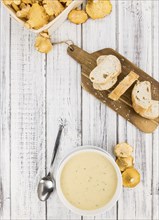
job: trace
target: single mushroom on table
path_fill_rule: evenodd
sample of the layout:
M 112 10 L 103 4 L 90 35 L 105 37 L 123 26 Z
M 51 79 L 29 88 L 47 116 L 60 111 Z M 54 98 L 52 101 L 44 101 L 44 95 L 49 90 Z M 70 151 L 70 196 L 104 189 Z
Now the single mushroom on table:
M 98 19 L 103 18 L 111 13 L 112 9 L 112 5 L 110 1 L 111 0 L 88 0 L 88 1 L 86 5 L 86 11 L 89 16 L 93 19 Z
M 88 18 L 88 16 L 86 12 L 83 10 L 75 9 L 71 11 L 68 16 L 68 20 L 73 23 L 76 24 L 81 24 L 86 22 Z
M 139 184 L 140 182 L 140 173 L 134 168 L 132 167 L 127 169 L 122 173 L 123 185 L 123 186 L 127 187 L 132 188 Z
M 132 152 L 133 152 L 133 148 L 127 143 L 121 143 L 117 144 L 114 148 L 114 153 L 116 156 L 117 157 L 127 157 L 131 156 Z
M 37 37 L 35 42 L 35 46 L 36 50 L 42 53 L 48 53 L 52 50 L 53 46 L 51 42 L 50 36 L 49 36 L 47 32 L 44 32 L 40 33 Z

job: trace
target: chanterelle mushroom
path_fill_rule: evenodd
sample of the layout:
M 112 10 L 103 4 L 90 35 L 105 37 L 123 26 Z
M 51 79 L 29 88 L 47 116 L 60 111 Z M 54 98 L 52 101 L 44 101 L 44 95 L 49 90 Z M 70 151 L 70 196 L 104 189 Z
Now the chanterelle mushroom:
M 114 152 L 117 157 L 126 157 L 131 156 L 131 155 L 133 151 L 133 149 L 129 144 L 125 143 L 119 143 L 121 144 L 117 144 L 114 149 Z
M 140 179 L 140 175 L 138 171 L 134 168 L 130 168 L 126 169 L 122 174 L 123 184 L 123 186 L 131 188 L 135 187 L 138 183 L 139 185 Z
M 49 16 L 46 13 L 44 8 L 37 3 L 33 4 L 29 11 L 28 15 L 28 19 L 25 25 L 26 27 L 31 28 L 38 29 L 42 27 L 47 24 L 49 20 Z
M 79 10 L 75 9 L 73 10 L 69 13 L 68 18 L 71 22 L 77 24 L 81 24 L 87 21 L 88 17 L 87 13 L 83 10 Z
M 17 17 L 22 18 L 28 19 L 26 18 L 28 18 L 28 14 L 30 9 L 30 5 L 28 5 L 24 7 L 16 13 Z
M 52 50 L 53 46 L 50 39 L 49 35 L 46 33 L 40 33 L 37 37 L 35 43 L 35 47 L 37 50 L 38 51 L 42 53 L 48 53 Z
M 110 1 L 108 0 L 88 0 L 87 4 L 86 5 L 86 11 L 89 16 L 93 19 L 98 19 L 102 18 L 111 13 L 112 9 L 112 5 Z
M 15 5 L 20 5 L 21 1 L 22 0 L 3 0 L 3 2 L 7 5 L 12 5 L 12 3 L 17 4 Z
M 54 16 L 58 16 L 64 9 L 64 7 L 59 1 L 55 0 L 44 0 L 43 3 L 43 7 L 44 7 L 47 14 L 51 16 L 54 15 Z
M 127 157 L 121 157 L 117 158 L 116 162 L 119 167 L 121 172 L 122 172 L 129 167 L 132 167 L 133 165 L 133 157 L 131 156 Z

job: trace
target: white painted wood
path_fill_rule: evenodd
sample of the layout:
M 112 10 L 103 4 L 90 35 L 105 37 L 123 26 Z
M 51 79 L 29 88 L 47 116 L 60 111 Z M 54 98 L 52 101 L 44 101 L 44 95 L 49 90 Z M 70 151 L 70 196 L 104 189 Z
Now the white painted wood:
M 10 20 L 9 16 L 5 10 L 4 11 L 0 4 L 0 22 L 5 24 L 4 25 L 0 25 L 0 93 L 1 101 L 0 108 L 1 120 L 0 118 L 1 124 L 0 135 L 1 139 L 0 146 L 0 219 L 10 219 Z
M 152 135 L 144 134 L 136 129 L 130 124 L 119 117 L 118 132 L 119 142 L 127 141 L 129 143 L 133 146 L 135 146 L 135 164 L 136 168 L 140 171 L 141 177 L 141 182 L 139 186 L 134 189 L 123 189 L 123 193 L 121 198 L 119 201 L 118 211 L 118 215 L 119 219 L 152 219 L 152 177 Z M 119 51 L 126 56 L 136 64 L 150 74 L 152 73 L 152 38 L 151 34 L 152 28 L 152 12 L 151 8 L 152 4 L 152 1 L 121 1 L 118 3 L 119 7 Z
M 115 112 L 114 112 L 85 91 L 83 89 L 82 96 L 82 141 L 84 145 L 88 144 L 106 149 L 112 156 L 112 150 L 117 141 L 116 131 L 117 123 L 116 125 L 117 117 Z M 116 1 L 113 1 L 113 10 L 110 16 L 106 17 L 105 19 L 99 20 L 94 21 L 90 19 L 87 23 L 83 25 L 83 49 L 91 53 L 97 51 L 101 49 L 110 47 L 116 49 L 117 45 L 116 44 Z M 106 213 L 103 214 L 96 217 L 84 217 L 84 219 L 116 219 L 117 207 L 116 205 L 115 207 Z
M 47 58 L 47 120 L 47 167 L 49 167 L 53 148 L 58 129 L 59 123 L 60 118 L 66 120 L 66 127 L 63 134 L 59 153 L 57 157 L 57 163 L 55 169 L 55 174 L 59 163 L 62 159 L 68 152 L 72 150 L 77 146 L 81 145 L 81 88 L 80 84 L 81 74 L 80 66 L 72 59 L 67 55 L 67 45 L 63 44 L 61 45 L 55 45 L 53 53 L 50 53 Z M 47 215 L 48 219 L 79 219 L 81 217 L 73 214 L 62 205 L 55 192 L 47 202 Z M 67 21 L 58 31 L 54 33 L 53 37 L 53 41 L 58 41 L 71 39 L 75 44 L 80 45 L 81 39 L 81 30 L 80 26 L 74 25 Z
M 159 129 L 155 131 L 152 137 L 153 138 L 152 142 L 153 146 L 152 151 L 152 165 L 153 163 L 152 170 L 152 190 L 151 188 L 152 194 L 152 212 L 153 220 L 155 220 L 159 218 L 159 209 L 158 211 L 159 203 Z M 156 1 L 152 2 L 152 74 L 155 79 L 159 81 L 159 61 L 158 63 L 159 57 L 159 26 L 158 22 L 159 18 L 159 1 Z
M 11 219 L 45 219 L 45 203 L 40 202 L 37 197 L 37 185 L 40 178 L 45 172 L 45 55 L 38 53 L 34 50 L 34 46 L 35 36 L 23 28 L 22 28 L 12 19 L 11 28 L 11 184 Z
M 120 219 L 134 219 L 155 220 L 159 219 L 158 206 L 159 206 L 158 179 L 159 166 L 158 162 L 159 148 L 159 129 L 152 134 L 144 134 L 131 125 L 93 97 L 81 89 L 80 82 L 80 66 L 66 54 L 66 45 L 55 46 L 53 51 L 47 57 L 35 51 L 33 46 L 35 36 L 22 28 L 12 20 L 11 24 L 7 13 L 0 5 L 0 40 L 1 104 L 1 121 L 0 182 L 0 213 L 1 219 L 51 219 Z M 67 210 L 59 200 L 56 193 L 52 195 L 47 204 L 39 202 L 36 192 L 37 182 L 47 171 L 49 166 L 53 147 L 58 128 L 58 124 L 61 117 L 66 119 L 68 124 L 63 133 L 60 150 L 56 161 L 55 174 L 60 161 L 70 150 L 82 144 L 90 144 L 102 147 L 112 154 L 113 146 L 118 142 L 127 141 L 136 148 L 135 152 L 136 166 L 141 172 L 141 184 L 135 189 L 124 189 L 118 204 L 108 212 L 95 217 L 80 217 Z M 64 23 L 52 37 L 54 41 L 72 39 L 77 45 L 90 52 L 109 47 L 116 49 L 158 80 L 159 80 L 159 28 L 158 24 L 159 16 L 159 2 L 147 0 L 127 1 L 113 1 L 113 11 L 110 16 L 102 20 L 94 21 L 90 19 L 87 23 L 81 26 L 76 26 L 68 22 Z

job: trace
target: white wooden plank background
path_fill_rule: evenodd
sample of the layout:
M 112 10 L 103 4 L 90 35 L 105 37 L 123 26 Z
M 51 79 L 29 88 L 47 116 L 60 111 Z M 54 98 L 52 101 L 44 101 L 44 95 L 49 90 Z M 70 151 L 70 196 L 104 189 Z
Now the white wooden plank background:
M 80 82 L 80 66 L 66 54 L 66 45 L 55 46 L 52 52 L 46 56 L 35 51 L 33 47 L 35 36 L 18 25 L 8 14 L 0 4 L 0 39 L 1 103 L 1 135 L 0 158 L 0 215 L 2 220 L 15 219 L 81 219 L 109 219 L 114 220 L 131 219 L 158 220 L 159 194 L 159 166 L 158 162 L 159 156 L 159 129 L 152 134 L 144 134 L 134 127 L 86 92 L 81 89 Z M 67 125 L 62 139 L 61 148 L 56 161 L 55 173 L 58 165 L 63 156 L 72 149 L 83 144 L 90 144 L 102 147 L 112 154 L 113 145 L 121 141 L 127 141 L 135 147 L 136 166 L 140 171 L 142 177 L 140 185 L 134 189 L 124 189 L 120 199 L 116 206 L 108 212 L 92 218 L 77 216 L 65 208 L 59 200 L 56 193 L 51 196 L 47 203 L 39 203 L 36 193 L 37 181 L 47 172 L 58 127 L 58 123 L 61 117 L 66 119 Z M 87 51 L 92 52 L 107 47 L 111 47 L 117 50 L 155 78 L 159 80 L 159 7 L 159 1 L 143 0 L 113 1 L 113 11 L 110 16 L 102 20 L 94 21 L 90 20 L 82 26 L 78 26 L 65 22 L 52 36 L 55 41 L 70 39 Z

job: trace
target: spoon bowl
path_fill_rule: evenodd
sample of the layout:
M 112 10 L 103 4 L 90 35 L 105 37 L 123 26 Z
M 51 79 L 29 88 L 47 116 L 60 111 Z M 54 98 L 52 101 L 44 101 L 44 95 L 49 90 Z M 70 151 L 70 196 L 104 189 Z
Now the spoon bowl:
M 43 177 L 40 181 L 38 185 L 38 196 L 41 201 L 43 201 L 47 200 L 52 192 L 54 191 L 55 187 L 55 180 L 51 178 L 49 177 L 51 176 L 45 176 L 47 177 Z

